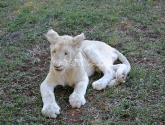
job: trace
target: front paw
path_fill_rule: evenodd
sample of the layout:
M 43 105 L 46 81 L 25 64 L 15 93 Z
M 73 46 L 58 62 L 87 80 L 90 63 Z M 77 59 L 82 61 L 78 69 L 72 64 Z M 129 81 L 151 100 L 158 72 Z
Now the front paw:
M 71 103 L 72 108 L 80 108 L 82 104 L 83 106 L 86 102 L 85 98 L 83 98 L 85 97 L 80 94 L 78 94 L 74 92 L 70 95 L 69 99 L 70 105 Z
M 47 104 L 44 104 L 44 105 L 41 112 L 42 112 L 42 114 L 51 118 L 56 118 L 58 113 L 59 115 L 60 113 L 60 108 L 57 104 L 51 103 Z

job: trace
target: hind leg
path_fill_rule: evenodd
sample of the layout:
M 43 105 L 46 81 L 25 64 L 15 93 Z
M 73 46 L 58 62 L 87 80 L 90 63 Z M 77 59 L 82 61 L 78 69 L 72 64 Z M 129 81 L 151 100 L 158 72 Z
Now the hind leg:
M 113 63 L 113 59 L 112 59 L 109 57 L 105 57 L 105 54 L 100 53 L 98 50 L 93 50 L 95 51 L 86 51 L 88 57 L 93 64 L 101 71 L 102 71 L 104 75 L 103 76 L 103 77 L 96 81 L 92 83 L 93 88 L 97 90 L 101 90 L 105 88 L 106 88 L 107 84 L 113 79 L 115 78 L 115 74 L 116 74 L 114 70 L 111 67 Z
M 112 71 L 108 71 L 108 73 L 105 73 L 103 77 L 96 81 L 92 83 L 92 87 L 97 90 L 101 90 L 105 88 L 106 88 L 107 85 L 113 78 L 114 80 L 115 74 L 113 70 Z

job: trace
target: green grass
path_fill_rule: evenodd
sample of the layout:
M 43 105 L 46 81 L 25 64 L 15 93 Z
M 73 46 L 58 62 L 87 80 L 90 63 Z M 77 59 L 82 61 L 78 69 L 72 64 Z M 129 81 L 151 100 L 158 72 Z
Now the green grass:
M 118 0 L 69 0 L 24 0 L 20 1 L 16 0 L 2 0 L 0 3 L 0 50 L 0 75 L 0 124 L 28 124 L 37 124 L 74 125 L 88 124 L 89 125 L 117 125 L 121 124 L 132 125 L 150 124 L 161 125 L 165 124 L 165 49 L 165 15 L 165 4 L 164 0 Z M 56 97 L 58 103 L 61 108 L 61 114 L 55 119 L 51 119 L 47 118 L 41 114 L 42 102 L 39 87 L 41 83 L 48 74 L 50 57 L 49 52 L 49 44 L 45 39 L 44 35 L 50 28 L 54 29 L 61 35 L 67 34 L 74 36 L 84 32 L 88 39 L 103 41 L 119 50 L 127 57 L 131 64 L 132 68 L 128 76 L 125 84 L 100 91 L 93 90 L 91 83 L 89 86 L 86 95 L 87 103 L 79 109 L 72 109 L 70 105 L 68 99 L 73 89 L 69 87 L 60 87 L 55 89 Z M 90 83 L 95 80 L 99 78 L 103 74 L 96 74 L 90 78 Z M 17 31 L 21 33 L 13 38 L 10 34 Z

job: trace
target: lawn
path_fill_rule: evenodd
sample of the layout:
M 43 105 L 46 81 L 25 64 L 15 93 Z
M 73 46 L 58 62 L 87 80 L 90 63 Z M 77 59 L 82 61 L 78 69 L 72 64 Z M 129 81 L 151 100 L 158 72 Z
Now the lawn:
M 0 3 L 0 87 L 0 125 L 19 125 L 38 124 L 71 125 L 157 125 L 165 125 L 165 0 L 1 0 Z M 39 88 L 41 83 L 45 78 L 49 70 L 50 57 L 49 44 L 44 35 L 51 27 L 61 35 L 70 35 L 74 36 L 84 32 L 86 39 L 103 41 L 116 48 L 126 56 L 131 64 L 132 68 L 127 78 L 126 83 L 100 91 L 94 90 L 90 84 L 87 91 L 86 96 L 87 103 L 79 109 L 72 109 L 69 103 L 69 95 L 72 93 L 73 89 L 69 87 L 59 87 L 55 88 L 56 98 L 57 102 L 61 108 L 61 114 L 55 119 L 51 119 L 46 117 L 41 114 L 42 105 L 42 101 Z M 103 74 L 97 73 L 90 78 L 90 83 L 100 78 Z

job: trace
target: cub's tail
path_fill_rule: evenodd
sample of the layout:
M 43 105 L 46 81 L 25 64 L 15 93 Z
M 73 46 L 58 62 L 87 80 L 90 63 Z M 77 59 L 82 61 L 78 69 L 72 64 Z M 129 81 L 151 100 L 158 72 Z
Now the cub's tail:
M 115 52 L 118 56 L 118 58 L 122 63 L 123 64 L 127 65 L 126 66 L 126 73 L 127 73 L 131 70 L 131 66 L 129 62 L 125 56 L 117 50 L 115 50 Z

